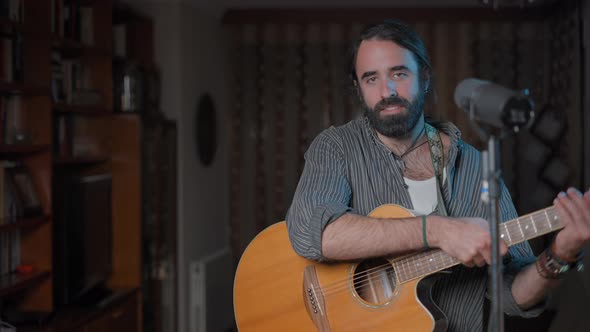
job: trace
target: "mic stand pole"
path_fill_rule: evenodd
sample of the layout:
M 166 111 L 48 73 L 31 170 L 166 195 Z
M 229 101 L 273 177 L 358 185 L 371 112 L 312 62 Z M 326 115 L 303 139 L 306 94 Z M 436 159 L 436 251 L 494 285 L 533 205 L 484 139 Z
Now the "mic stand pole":
M 487 204 L 490 219 L 489 222 L 491 231 L 492 247 L 492 263 L 488 269 L 490 279 L 491 299 L 490 317 L 489 322 L 488 331 L 493 332 L 504 332 L 502 300 L 502 259 L 500 253 L 500 241 L 502 237 L 499 231 L 500 217 L 501 177 L 501 172 L 499 158 L 499 141 L 497 137 L 490 133 L 488 140 L 488 150 L 482 153 L 483 179 L 481 197 L 482 201 Z

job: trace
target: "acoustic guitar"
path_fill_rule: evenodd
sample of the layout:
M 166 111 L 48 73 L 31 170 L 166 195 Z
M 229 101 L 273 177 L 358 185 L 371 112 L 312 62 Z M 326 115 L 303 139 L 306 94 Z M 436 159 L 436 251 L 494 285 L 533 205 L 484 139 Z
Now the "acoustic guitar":
M 295 253 L 290 244 L 285 222 L 280 222 L 266 228 L 250 243 L 240 260 L 234 282 L 234 308 L 236 321 L 240 332 L 289 331 L 297 332 L 314 331 L 416 331 L 447 331 L 447 319 L 431 300 L 430 290 L 437 272 L 459 264 L 458 260 L 437 249 L 422 251 L 401 257 L 385 257 L 345 263 L 321 263 L 303 258 Z M 556 212 L 550 207 L 501 224 L 500 229 L 501 238 L 510 246 L 562 228 Z M 397 205 L 383 205 L 371 212 L 370 216 L 378 218 L 396 218 L 413 217 L 412 213 Z

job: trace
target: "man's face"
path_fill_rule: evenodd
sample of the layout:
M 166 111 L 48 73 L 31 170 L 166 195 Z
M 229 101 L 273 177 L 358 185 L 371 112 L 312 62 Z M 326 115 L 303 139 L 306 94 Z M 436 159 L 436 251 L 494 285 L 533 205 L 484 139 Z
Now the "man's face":
M 423 113 L 425 98 L 425 93 L 420 82 L 420 76 L 417 62 L 411 52 L 391 41 L 377 40 L 363 40 L 359 47 L 355 66 L 359 87 L 364 104 L 365 113 L 374 129 L 382 135 L 393 138 L 401 138 L 407 136 L 416 125 Z

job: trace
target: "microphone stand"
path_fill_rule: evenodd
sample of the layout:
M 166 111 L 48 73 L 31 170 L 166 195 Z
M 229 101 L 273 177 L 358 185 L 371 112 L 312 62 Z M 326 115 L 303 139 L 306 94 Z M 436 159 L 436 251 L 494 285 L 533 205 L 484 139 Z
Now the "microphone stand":
M 501 180 L 500 147 L 499 143 L 500 139 L 495 133 L 498 132 L 502 134 L 502 129 L 498 129 L 488 125 L 480 124 L 475 120 L 475 107 L 472 102 L 469 108 L 470 118 L 474 128 L 482 139 L 487 139 L 487 150 L 482 151 L 482 172 L 481 199 L 486 205 L 492 243 L 492 263 L 488 268 L 489 282 L 489 288 L 491 292 L 491 301 L 488 328 L 489 332 L 504 332 L 504 314 L 502 303 L 502 274 L 503 264 L 500 252 L 500 241 L 502 236 L 499 231 L 500 217 Z M 518 128 L 512 128 L 517 132 Z
M 490 315 L 488 331 L 493 332 L 504 332 L 504 319 L 502 301 L 502 261 L 500 253 L 500 241 L 502 236 L 499 231 L 500 217 L 501 177 L 499 139 L 491 133 L 488 138 L 488 150 L 482 152 L 482 187 L 481 198 L 483 202 L 487 204 L 492 243 L 492 263 L 488 269 L 490 279 L 491 299 Z
M 481 199 L 486 204 L 489 220 L 492 243 L 492 263 L 488 269 L 490 280 L 489 288 L 491 292 L 491 306 L 488 332 L 504 332 L 504 315 L 502 305 L 502 274 L 503 264 L 500 252 L 500 242 L 503 236 L 499 231 L 500 219 L 501 179 L 499 136 L 507 132 L 505 129 L 509 129 L 516 133 L 524 126 L 531 123 L 534 114 L 532 110 L 534 106 L 532 102 L 528 97 L 529 93 L 528 89 L 523 90 L 520 98 L 512 96 L 501 89 L 488 90 L 491 99 L 484 100 L 488 105 L 477 114 L 475 102 L 471 101 L 467 108 L 471 122 L 481 138 L 488 141 L 488 149 L 482 153 L 482 180 Z M 492 98 L 498 99 L 501 109 L 489 108 Z

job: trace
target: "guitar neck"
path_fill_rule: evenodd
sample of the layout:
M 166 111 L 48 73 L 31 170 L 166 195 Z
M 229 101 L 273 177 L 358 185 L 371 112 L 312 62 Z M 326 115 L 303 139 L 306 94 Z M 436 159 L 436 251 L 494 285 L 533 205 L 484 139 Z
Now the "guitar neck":
M 499 225 L 500 237 L 509 246 L 511 246 L 525 241 L 554 231 L 562 228 L 563 226 L 560 222 L 556 212 L 552 206 L 509 221 Z M 423 277 L 459 264 L 461 262 L 455 258 L 450 256 L 441 250 L 430 250 L 397 259 L 393 262 L 395 270 L 397 271 L 399 282 L 403 283 L 418 278 Z

